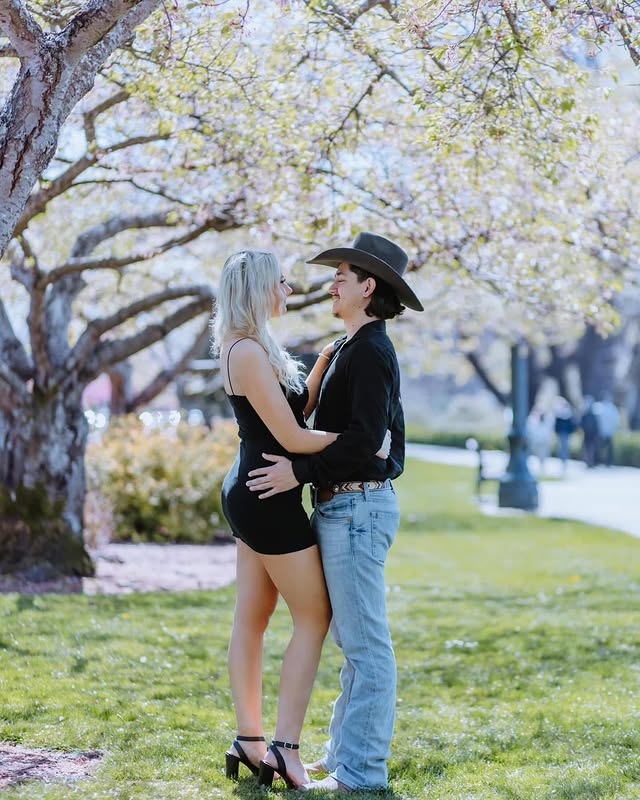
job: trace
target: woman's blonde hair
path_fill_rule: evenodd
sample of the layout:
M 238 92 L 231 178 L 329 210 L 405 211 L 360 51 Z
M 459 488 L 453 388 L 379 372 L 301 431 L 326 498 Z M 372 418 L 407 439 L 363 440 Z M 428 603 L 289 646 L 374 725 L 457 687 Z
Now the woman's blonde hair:
M 292 358 L 287 351 L 280 347 L 272 336 L 269 325 L 276 299 L 276 292 L 281 279 L 281 268 L 275 255 L 268 252 L 246 250 L 231 255 L 223 266 L 217 299 L 214 305 L 212 324 L 213 335 L 212 350 L 215 355 L 219 355 L 225 337 L 247 337 L 256 341 L 264 348 L 280 382 L 288 393 L 292 391 L 300 392 L 304 385 L 299 363 Z

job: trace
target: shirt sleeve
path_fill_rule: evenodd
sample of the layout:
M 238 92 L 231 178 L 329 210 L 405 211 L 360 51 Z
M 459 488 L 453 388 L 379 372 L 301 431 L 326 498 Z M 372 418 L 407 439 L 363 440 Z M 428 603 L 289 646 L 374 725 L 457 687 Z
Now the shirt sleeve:
M 312 483 L 318 486 L 327 486 L 334 482 L 349 479 L 359 467 L 366 465 L 373 458 L 380 448 L 389 425 L 389 419 L 395 376 L 391 357 L 383 348 L 372 346 L 369 340 L 353 344 L 349 356 L 349 360 L 346 370 L 346 395 L 349 400 L 348 424 L 335 442 L 319 453 L 295 459 L 292 464 L 294 474 L 299 483 Z

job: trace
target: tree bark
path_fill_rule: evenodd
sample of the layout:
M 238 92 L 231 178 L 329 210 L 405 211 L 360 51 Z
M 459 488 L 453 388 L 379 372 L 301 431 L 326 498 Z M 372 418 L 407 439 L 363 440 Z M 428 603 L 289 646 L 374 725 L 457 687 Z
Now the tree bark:
M 113 52 L 131 37 L 135 28 L 161 4 L 161 0 L 93 0 L 59 33 L 44 33 L 20 0 L 0 0 L 0 30 L 9 40 L 21 62 L 21 66 L 10 95 L 0 113 L 0 258 L 4 253 L 27 203 L 30 193 L 55 153 L 61 128 L 74 106 L 92 88 L 98 71 Z
M 189 365 L 210 340 L 210 326 L 208 320 L 200 333 L 194 340 L 191 345 L 173 365 L 161 371 L 137 395 L 129 397 L 125 409 L 125 413 L 132 413 L 152 401 L 180 375 L 187 371 Z
M 504 408 L 510 401 L 510 393 L 502 391 L 495 383 L 482 362 L 478 352 L 471 352 L 465 352 L 464 356 L 474 369 L 476 374 L 486 388 Z
M 47 580 L 59 574 L 84 576 L 93 574 L 93 565 L 84 545 L 82 536 L 85 487 L 84 457 L 88 428 L 81 406 L 82 386 L 76 382 L 73 391 L 48 397 L 39 393 L 29 394 L 25 401 L 0 408 L 0 572 L 21 573 L 33 580 Z
M 607 392 L 614 396 L 616 387 L 616 366 L 621 338 L 620 334 L 609 335 L 606 339 L 599 335 L 595 328 L 588 326 L 576 349 L 575 359 L 580 373 L 582 392 L 583 396 L 590 396 L 599 401 Z
M 628 395 L 627 402 L 629 426 L 630 430 L 640 430 L 640 342 L 637 342 L 634 347 L 630 365 L 626 382 L 628 389 Z
M 575 398 L 571 398 L 569 388 L 567 377 L 567 368 L 572 363 L 573 353 L 569 354 L 564 354 L 558 345 L 551 345 L 549 349 L 550 355 L 550 361 L 545 371 L 548 376 L 556 380 L 559 395 L 563 397 L 574 405 L 577 405 Z
M 124 361 L 112 367 L 106 372 L 111 384 L 111 394 L 109 410 L 111 416 L 121 415 L 128 413 L 128 404 L 133 393 L 132 388 L 132 375 L 133 369 L 130 361 Z

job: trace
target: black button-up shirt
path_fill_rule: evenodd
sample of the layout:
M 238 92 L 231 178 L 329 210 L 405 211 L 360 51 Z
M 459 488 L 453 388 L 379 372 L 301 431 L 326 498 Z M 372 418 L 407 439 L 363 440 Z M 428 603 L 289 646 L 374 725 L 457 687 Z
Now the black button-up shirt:
M 375 320 L 362 326 L 349 341 L 344 337 L 337 342 L 333 358 L 323 377 L 314 424 L 315 429 L 340 433 L 338 440 L 319 453 L 295 458 L 292 467 L 299 484 L 311 483 L 319 487 L 326 487 L 336 482 L 394 479 L 403 472 L 405 451 L 404 420 L 400 394 L 400 375 L 395 349 L 386 332 L 385 321 Z M 391 450 L 386 460 L 374 456 L 381 446 L 387 429 L 391 430 Z

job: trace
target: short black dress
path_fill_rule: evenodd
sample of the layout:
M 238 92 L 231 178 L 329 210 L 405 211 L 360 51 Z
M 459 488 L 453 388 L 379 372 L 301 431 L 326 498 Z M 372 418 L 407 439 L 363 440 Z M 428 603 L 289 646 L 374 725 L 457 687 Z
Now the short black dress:
M 302 503 L 302 485 L 263 500 L 258 499 L 259 492 L 251 492 L 246 485 L 251 470 L 272 464 L 261 457 L 263 452 L 293 458 L 277 441 L 262 421 L 246 397 L 228 394 L 239 428 L 240 448 L 234 464 L 224 481 L 222 489 L 222 509 L 234 535 L 256 552 L 263 554 L 283 554 L 300 551 L 317 543 Z M 306 386 L 300 394 L 291 394 L 287 399 L 299 425 L 305 428 L 304 411 L 308 398 Z

